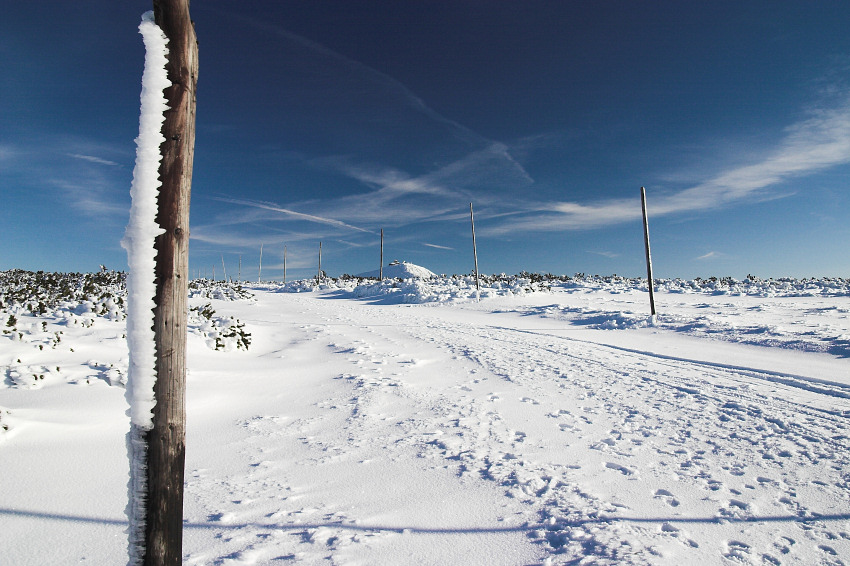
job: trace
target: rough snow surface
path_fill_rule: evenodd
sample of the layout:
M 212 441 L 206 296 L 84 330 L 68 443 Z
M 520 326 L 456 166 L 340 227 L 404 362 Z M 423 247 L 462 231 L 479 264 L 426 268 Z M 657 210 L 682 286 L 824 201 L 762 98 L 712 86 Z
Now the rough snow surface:
M 468 298 L 468 280 L 446 278 L 421 287 L 419 298 L 443 297 L 413 305 L 388 286 L 357 295 L 358 283 L 335 282 L 312 292 L 283 292 L 264 284 L 245 293 L 208 286 L 194 291 L 190 306 L 242 322 L 252 338 L 249 349 L 213 350 L 204 326 L 189 335 L 188 409 L 184 550 L 184 564 L 509 565 L 550 564 L 844 564 L 850 556 L 850 299 L 832 286 L 789 281 L 787 294 L 721 292 L 698 284 L 685 293 L 674 284 L 657 291 L 658 324 L 649 325 L 647 290 L 626 280 L 584 280 L 545 285 L 530 280 L 486 286 L 480 304 Z M 103 302 L 75 310 L 64 307 L 38 314 L 3 297 L 2 322 L 13 314 L 15 331 L 0 336 L 0 360 L 8 366 L 0 397 L 0 476 L 2 484 L 0 555 L 11 564 L 114 564 L 123 561 L 124 431 L 127 425 L 119 378 L 128 363 L 121 318 L 101 315 Z

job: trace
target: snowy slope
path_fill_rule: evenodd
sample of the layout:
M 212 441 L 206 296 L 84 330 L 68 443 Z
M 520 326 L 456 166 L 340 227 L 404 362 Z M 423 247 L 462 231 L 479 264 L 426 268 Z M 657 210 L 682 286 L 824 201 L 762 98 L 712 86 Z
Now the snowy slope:
M 212 317 L 195 316 L 190 341 L 184 559 L 187 564 L 690 564 L 840 564 L 850 558 L 850 300 L 846 293 L 825 291 L 749 294 L 669 287 L 658 292 L 659 324 L 647 325 L 645 292 L 629 283 L 574 282 L 541 290 L 532 282 L 488 287 L 479 303 L 469 299 L 466 279 L 409 287 L 371 286 L 293 294 L 255 290 L 253 300 L 220 292 L 195 292 L 191 304 Z M 32 316 L 16 310 L 18 333 L 0 338 L 0 360 L 8 366 L 0 397 L 0 422 L 11 427 L 0 435 L 0 530 L 0 555 L 13 564 L 122 563 L 125 550 L 126 406 L 119 383 L 127 361 L 121 320 L 96 316 L 94 308 Z M 228 336 L 242 322 L 251 339 L 247 352 Z

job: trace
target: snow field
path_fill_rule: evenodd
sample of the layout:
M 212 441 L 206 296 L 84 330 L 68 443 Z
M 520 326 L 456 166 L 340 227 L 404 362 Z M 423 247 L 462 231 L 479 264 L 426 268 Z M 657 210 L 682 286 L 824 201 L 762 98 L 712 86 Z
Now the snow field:
M 839 564 L 850 558 L 850 382 L 846 345 L 850 300 L 845 296 L 766 296 L 660 291 L 658 325 L 646 325 L 646 294 L 629 287 L 553 287 L 551 291 L 491 293 L 478 303 L 456 290 L 449 300 L 400 305 L 393 287 L 357 298 L 351 290 L 328 288 L 314 292 L 280 293 L 266 285 L 251 299 L 225 300 L 229 293 L 193 292 L 191 307 L 210 305 L 220 320 L 240 320 L 251 335 L 250 349 L 216 350 L 202 319 L 190 334 L 184 560 L 185 564 Z M 1 528 L 0 554 L 18 564 L 120 563 L 126 560 L 125 505 L 127 462 L 122 440 L 128 426 L 120 382 L 127 365 L 122 322 L 87 313 L 52 312 L 36 317 L 16 311 L 21 337 L 0 337 L 0 360 L 8 364 L 0 399 L 0 422 L 12 425 L 0 436 Z M 11 374 L 44 373 L 32 387 Z
M 65 311 L 53 315 L 29 316 L 18 313 L 18 328 L 23 336 L 20 340 L 0 339 L 4 384 L 0 390 L 0 405 L 6 407 L 9 429 L 0 434 L 0 516 L 3 534 L 0 544 L 0 564 L 75 564 L 89 560 L 103 564 L 126 564 L 127 549 L 126 518 L 123 513 L 127 497 L 128 460 L 124 441 L 129 425 L 121 380 L 126 375 L 127 355 L 123 321 L 106 319 L 89 311 L 81 314 Z
M 188 563 L 209 564 L 224 556 L 233 563 L 264 563 L 283 547 L 296 563 L 325 563 L 329 558 L 346 563 L 408 563 L 443 564 L 477 557 L 482 547 L 493 549 L 492 563 L 514 564 L 534 548 L 521 529 L 502 531 L 498 515 L 501 497 L 485 481 L 458 482 L 456 475 L 445 463 L 420 456 L 423 441 L 431 441 L 437 429 L 422 430 L 424 416 L 434 410 L 450 414 L 450 407 L 433 407 L 420 389 L 428 388 L 429 364 L 394 353 L 396 344 L 378 339 L 370 330 L 339 330 L 338 313 L 299 313 L 303 305 L 313 310 L 314 298 L 275 295 L 268 298 L 284 303 L 264 314 L 265 324 L 271 323 L 273 340 L 258 338 L 256 355 L 268 362 L 268 370 L 252 373 L 252 380 L 286 381 L 285 392 L 267 395 L 272 388 L 258 387 L 259 398 L 244 398 L 245 384 L 229 378 L 223 388 L 233 387 L 234 421 L 239 432 L 233 439 L 243 452 L 242 469 L 232 474 L 242 479 L 221 491 L 214 488 L 222 483 L 213 465 L 187 471 L 187 490 L 206 494 L 201 509 L 189 511 L 187 519 L 209 524 L 209 529 L 189 532 L 187 546 L 206 550 L 188 554 Z M 220 407 L 210 403 L 213 421 L 222 423 Z M 223 533 L 227 543 L 222 552 L 212 543 Z M 189 421 L 204 429 L 203 417 L 191 414 Z M 257 528 L 262 524 L 267 538 L 257 542 Z M 271 321 L 296 307 L 287 320 Z M 188 445 L 192 445 L 194 425 L 190 424 Z M 189 395 L 197 375 L 193 369 Z M 220 497 L 232 503 L 223 506 Z

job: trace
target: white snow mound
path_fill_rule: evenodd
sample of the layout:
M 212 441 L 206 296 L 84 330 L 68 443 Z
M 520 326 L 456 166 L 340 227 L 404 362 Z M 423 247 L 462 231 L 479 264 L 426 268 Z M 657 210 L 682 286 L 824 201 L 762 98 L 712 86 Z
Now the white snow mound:
M 436 274 L 424 267 L 406 262 L 393 261 L 383 269 L 383 278 L 411 279 L 428 279 L 436 277 Z M 381 275 L 379 269 L 359 274 L 355 277 L 366 278 L 377 278 Z

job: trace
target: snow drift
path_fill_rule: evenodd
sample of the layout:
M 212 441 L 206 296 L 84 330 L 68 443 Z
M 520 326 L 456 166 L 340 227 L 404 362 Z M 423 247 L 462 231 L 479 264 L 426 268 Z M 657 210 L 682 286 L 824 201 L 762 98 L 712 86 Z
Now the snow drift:
M 386 278 L 407 280 L 405 279 L 428 279 L 436 277 L 436 274 L 424 267 L 412 263 L 404 262 L 394 261 L 383 268 L 383 277 Z M 356 277 L 363 278 L 380 278 L 380 270 L 375 270 L 356 275 Z

